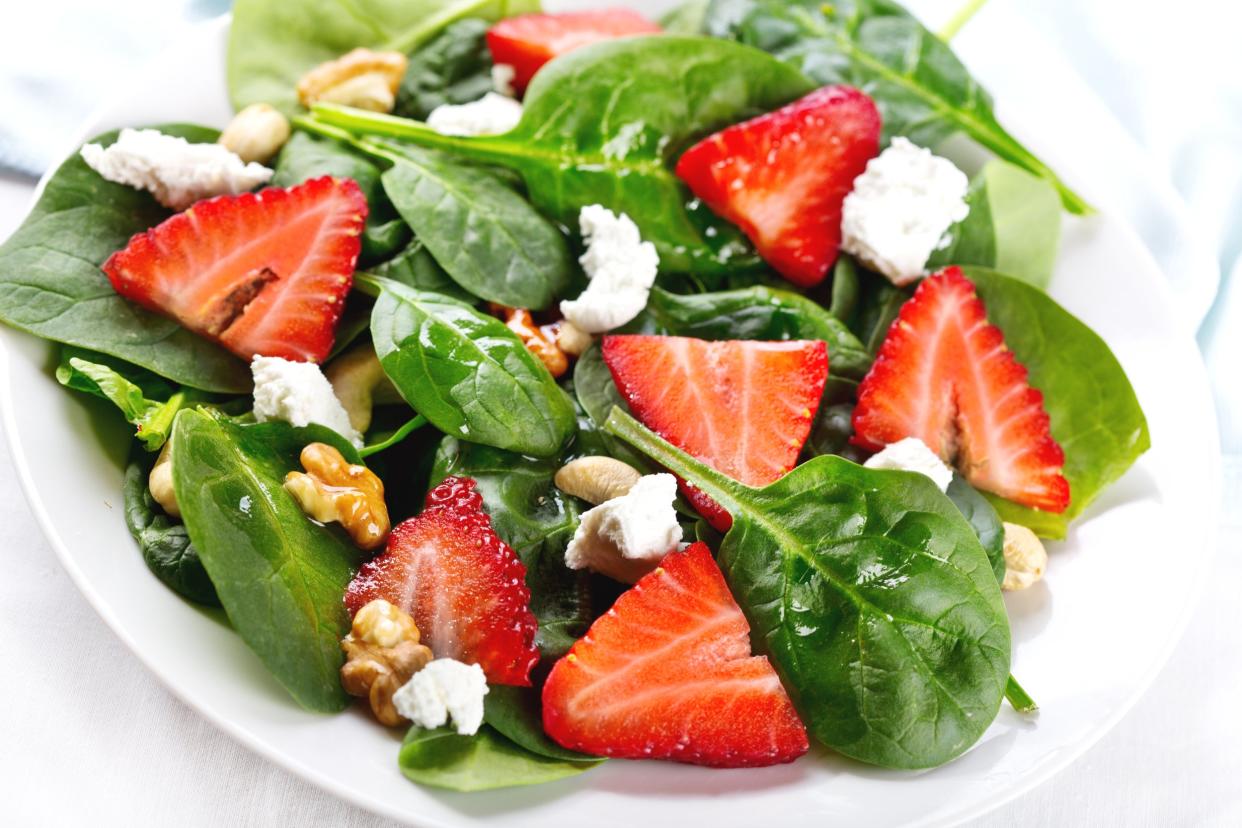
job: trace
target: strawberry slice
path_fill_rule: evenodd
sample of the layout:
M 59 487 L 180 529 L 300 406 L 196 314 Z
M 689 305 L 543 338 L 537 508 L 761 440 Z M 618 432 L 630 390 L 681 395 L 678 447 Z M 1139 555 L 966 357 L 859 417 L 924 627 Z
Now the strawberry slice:
M 828 353 L 823 341 L 760 342 L 756 341 L 708 341 L 683 337 L 634 335 L 605 336 L 601 352 L 619 390 L 639 420 L 671 443 L 728 476 L 753 487 L 767 485 L 792 469 L 810 432 L 828 374 Z M 714 527 L 724 532 L 731 524 L 731 517 L 703 492 L 683 482 L 683 492 Z
M 658 567 L 625 593 L 554 666 L 543 689 L 543 724 L 549 736 L 564 747 L 592 754 L 635 759 L 655 758 L 718 767 L 755 767 L 790 762 L 808 751 L 807 733 L 768 658 L 751 654 L 748 623 L 734 600 L 707 546 L 699 541 L 683 552 L 671 552 Z
M 837 257 L 841 236 L 842 204 L 855 179 L 878 152 L 882 118 L 870 96 L 849 86 L 828 86 L 780 109 L 725 129 L 692 146 L 679 159 L 675 173 L 715 212 L 740 227 L 755 245 L 760 255 L 775 269 L 795 285 L 810 287 L 823 281 Z
M 987 323 L 984 305 L 976 295 L 975 288 L 958 267 L 951 267 L 923 281 L 890 329 L 871 370 L 861 383 L 854 415 L 854 443 L 873 451 L 907 437 L 917 437 L 979 488 L 1033 508 L 1061 513 L 1070 503 L 1069 485 L 1063 474 L 1064 452 L 1052 435 L 1041 392 L 1029 386 L 1027 371 L 1007 348 L 1001 330 Z
M 489 30 L 486 37 L 494 63 L 512 65 L 515 71 L 514 86 L 518 92 L 524 91 L 534 74 L 546 63 L 556 57 L 593 42 L 634 35 L 660 33 L 661 28 L 634 11 L 624 8 L 612 8 L 603 10 L 554 14 L 529 14 L 509 18 L 498 23 Z
M 117 292 L 151 310 L 170 316 L 192 331 L 214 340 L 247 361 L 258 355 L 319 363 L 329 355 L 346 295 L 351 287 L 368 203 L 354 180 L 322 177 L 288 189 L 277 188 L 201 201 L 146 232 L 134 236 L 126 248 L 112 255 L 102 267 Z
M 382 598 L 411 614 L 434 655 L 481 665 L 491 683 L 530 686 L 530 672 L 540 657 L 534 642 L 538 622 L 530 610 L 530 593 L 525 583 L 526 570 L 514 552 L 494 532 L 473 479 L 448 477 L 427 494 L 424 512 L 392 529 L 385 552 L 364 565 L 347 588 L 344 601 L 351 615 L 373 600 Z

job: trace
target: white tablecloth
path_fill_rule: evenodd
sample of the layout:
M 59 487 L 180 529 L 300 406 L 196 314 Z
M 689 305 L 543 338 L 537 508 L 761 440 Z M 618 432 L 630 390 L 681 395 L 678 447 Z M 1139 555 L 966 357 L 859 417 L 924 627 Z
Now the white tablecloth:
M 234 743 L 169 694 L 103 624 L 74 588 L 34 523 L 11 470 L 7 447 L 0 441 L 0 656 L 6 680 L 0 682 L 0 825 L 295 825 L 369 826 L 387 823 L 322 792 Z M 1210 584 L 1178 650 L 1155 684 L 1133 711 L 1087 755 L 1049 782 L 975 824 L 986 826 L 1088 825 L 1119 826 L 1242 825 L 1242 608 L 1237 585 L 1242 582 L 1242 463 L 1236 457 L 1242 446 L 1242 273 L 1237 273 L 1202 337 L 1219 385 L 1227 470 L 1226 517 Z M 1183 192 L 1223 265 L 1231 265 L 1242 243 L 1242 91 L 1234 43 L 1241 20 L 1219 0 L 1185 0 L 1176 6 L 1103 0 L 1048 0 L 1030 11 L 1043 36 L 1051 38 L 1151 155 L 1153 169 Z M 0 240 L 17 225 L 32 187 L 28 180 L 0 176 Z M 45 39 L 18 36 L 8 4 L 0 13 L 0 50 L 11 57 L 18 41 L 29 54 Z M 914 2 L 930 21 L 943 20 L 955 2 Z M 1200 279 L 1199 289 L 1204 310 L 1213 287 Z M 1016 0 L 993 0 L 995 6 L 1015 5 Z

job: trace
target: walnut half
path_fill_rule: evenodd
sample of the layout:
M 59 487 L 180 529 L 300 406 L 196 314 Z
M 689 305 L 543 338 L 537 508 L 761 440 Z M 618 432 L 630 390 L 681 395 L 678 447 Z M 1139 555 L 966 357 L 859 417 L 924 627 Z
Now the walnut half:
M 433 658 L 430 649 L 420 643 L 419 629 L 409 615 L 385 600 L 377 599 L 363 606 L 354 617 L 350 634 L 342 640 L 341 645 L 346 655 L 346 662 L 341 669 L 342 687 L 351 695 L 367 698 L 372 711 L 378 721 L 386 726 L 395 726 L 408 721 L 397 712 L 392 699 L 394 694 Z
M 363 48 L 357 48 L 342 56 L 320 65 L 303 76 L 297 86 L 298 97 L 303 105 L 309 107 L 316 102 L 335 103 L 378 112 L 391 112 L 395 104 L 395 96 L 408 64 L 406 56 L 398 52 L 377 52 Z
M 338 522 L 360 549 L 371 550 L 383 545 L 389 532 L 390 522 L 384 498 L 383 482 L 365 466 L 348 463 L 338 449 L 323 443 L 311 443 L 302 450 L 300 460 L 307 473 L 292 471 L 285 477 L 284 488 L 292 494 L 307 515 L 321 523 Z

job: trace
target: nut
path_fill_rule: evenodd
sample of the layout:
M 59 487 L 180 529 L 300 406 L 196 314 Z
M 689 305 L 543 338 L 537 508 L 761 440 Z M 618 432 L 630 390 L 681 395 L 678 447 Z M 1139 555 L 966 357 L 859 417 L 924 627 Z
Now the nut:
M 420 643 L 419 631 L 411 616 L 385 600 L 377 599 L 363 606 L 354 617 L 351 632 L 340 642 L 347 659 L 340 672 L 343 689 L 351 695 L 367 698 L 376 719 L 386 726 L 399 725 L 406 721 L 397 711 L 392 700 L 395 693 L 433 658 L 430 649 Z
M 554 478 L 555 485 L 564 492 L 593 504 L 598 505 L 628 493 L 641 477 L 639 472 L 624 462 L 605 456 L 589 456 L 575 459 L 558 470 Z
M 558 322 L 553 326 L 555 333 L 555 341 L 560 350 L 570 356 L 579 357 L 589 348 L 593 341 L 592 336 L 566 319 Z
M 1005 591 L 1016 591 L 1026 589 L 1041 579 L 1047 566 L 1047 555 L 1043 545 L 1039 539 L 1029 528 L 1016 524 L 1005 522 L 1003 547 L 1006 570 L 1002 585 Z
M 170 516 L 180 518 L 181 514 L 173 483 L 173 469 L 171 457 L 172 441 L 170 437 L 164 444 L 155 464 L 149 473 L 148 486 L 152 497 L 163 509 Z
M 382 481 L 365 466 L 349 464 L 337 449 L 324 443 L 311 443 L 302 450 L 300 460 L 307 473 L 292 471 L 285 477 L 284 488 L 292 494 L 307 515 L 322 523 L 339 522 L 358 547 L 365 550 L 375 549 L 384 543 L 390 528 Z
M 557 345 L 553 335 L 536 325 L 529 310 L 492 305 L 492 309 L 504 320 L 506 326 L 520 338 L 530 352 L 540 359 L 553 377 L 561 377 L 568 369 L 569 365 L 568 358 Z
M 366 433 L 371 423 L 374 404 L 393 404 L 403 402 L 401 397 L 383 370 L 372 345 L 364 343 L 348 351 L 332 361 L 324 370 L 336 396 L 348 413 L 351 424 L 359 433 Z
M 363 48 L 357 48 L 337 59 L 320 65 L 302 77 L 297 86 L 297 93 L 302 104 L 308 107 L 317 102 L 330 102 L 378 112 L 391 112 L 395 104 L 395 96 L 408 64 L 406 56 L 396 52 L 376 52 Z
M 283 114 L 267 104 L 260 103 L 248 106 L 237 113 L 219 137 L 218 142 L 237 155 L 245 162 L 263 163 L 274 157 L 290 136 L 291 130 L 289 122 Z

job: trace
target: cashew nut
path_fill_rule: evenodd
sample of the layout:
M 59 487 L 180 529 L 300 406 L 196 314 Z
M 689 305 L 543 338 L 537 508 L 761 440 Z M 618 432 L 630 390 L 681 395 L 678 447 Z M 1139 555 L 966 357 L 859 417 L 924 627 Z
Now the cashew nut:
M 307 473 L 292 471 L 286 476 L 284 487 L 297 501 L 308 516 L 321 523 L 338 522 L 360 549 L 373 550 L 383 544 L 389 532 L 390 521 L 384 498 L 383 482 L 365 466 L 349 464 L 337 449 L 324 443 L 311 443 L 302 450 L 300 460 Z
M 385 600 L 377 599 L 363 606 L 354 617 L 350 634 L 340 642 L 347 659 L 340 672 L 342 685 L 348 694 L 367 698 L 373 713 L 382 724 L 394 727 L 406 720 L 397 712 L 392 696 L 433 658 L 430 649 L 420 643 L 420 633 L 414 621 L 408 614 Z
M 372 346 L 367 342 L 346 352 L 334 360 L 323 371 L 333 388 L 333 392 L 348 413 L 351 424 L 359 433 L 365 433 L 370 426 L 374 404 L 398 404 L 403 400 L 383 370 Z
M 560 350 L 570 356 L 579 357 L 589 348 L 593 341 L 592 336 L 566 319 L 555 324 L 556 343 Z
M 181 514 L 175 492 L 173 481 L 173 469 L 171 455 L 172 440 L 171 436 L 164 444 L 155 464 L 149 473 L 148 482 L 149 490 L 153 498 L 169 516 L 180 518 Z
M 284 115 L 268 104 L 258 103 L 246 107 L 237 113 L 219 137 L 218 142 L 247 162 L 263 163 L 274 157 L 290 136 L 291 130 L 289 122 Z
M 395 96 L 408 64 L 408 57 L 398 52 L 376 52 L 363 48 L 357 48 L 341 57 L 320 65 L 302 77 L 297 86 L 298 99 L 307 107 L 317 102 L 337 103 L 377 112 L 391 112 L 395 104 Z
M 1016 524 L 1005 522 L 1003 547 L 1006 570 L 1002 585 L 1005 591 L 1016 591 L 1026 589 L 1041 579 L 1047 566 L 1047 554 L 1041 541 L 1029 528 Z
M 558 470 L 554 478 L 555 485 L 564 492 L 593 504 L 598 505 L 628 493 L 641 477 L 639 472 L 624 462 L 605 456 L 588 456 L 573 460 Z

